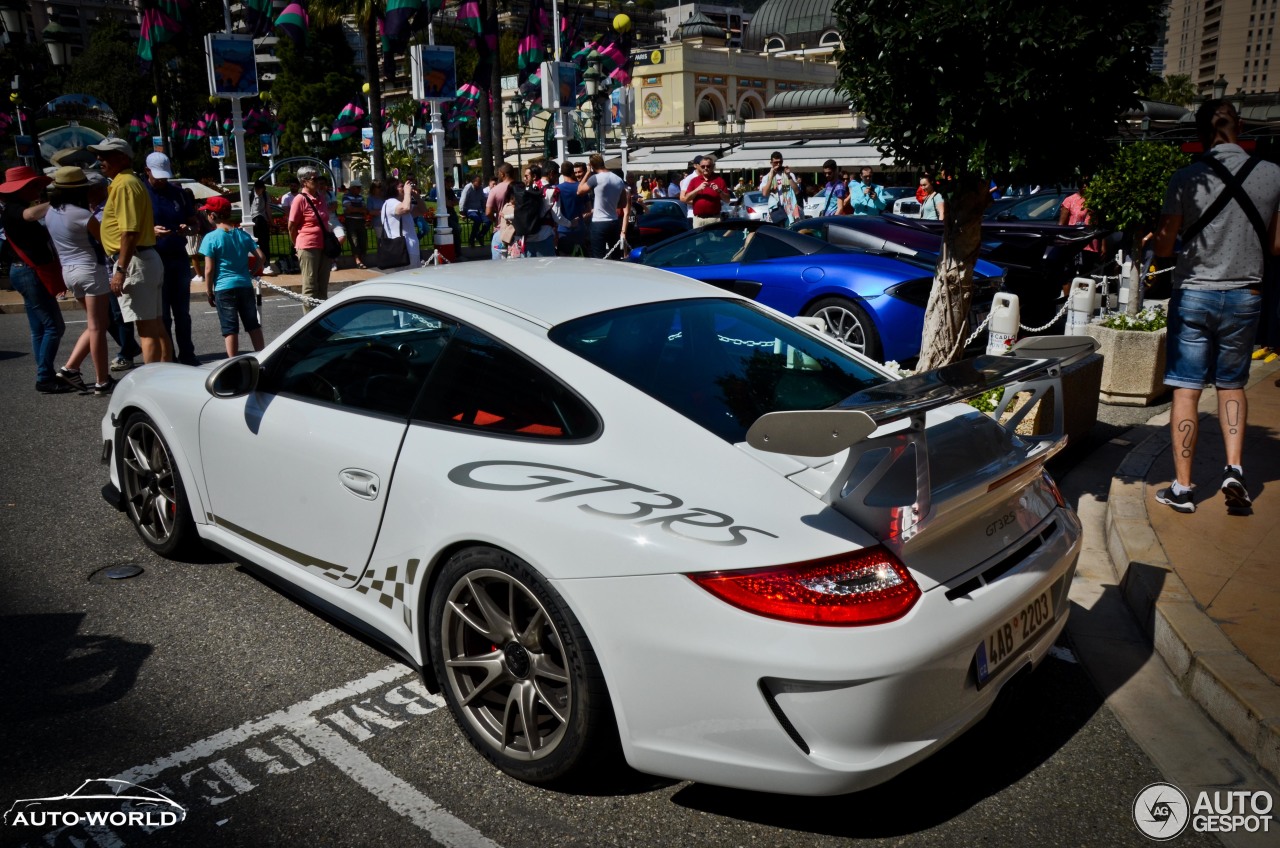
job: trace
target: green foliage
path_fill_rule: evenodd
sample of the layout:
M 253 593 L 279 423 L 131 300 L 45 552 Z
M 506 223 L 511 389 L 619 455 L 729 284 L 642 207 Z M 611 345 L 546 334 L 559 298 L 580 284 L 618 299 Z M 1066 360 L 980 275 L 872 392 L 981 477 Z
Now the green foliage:
M 1144 308 L 1134 316 L 1123 313 L 1112 313 L 1108 315 L 1100 322 L 1103 327 L 1119 330 L 1127 330 L 1147 332 L 1155 332 L 1168 326 L 1167 313 L 1159 306 Z
M 1137 103 L 1132 92 L 1148 80 L 1147 62 L 1159 32 L 1161 0 L 1086 0 L 1074 3 L 1044 3 L 1021 0 L 837 0 L 835 10 L 845 45 L 838 62 L 840 83 L 868 122 L 868 139 L 905 165 L 987 175 L 1014 172 L 1038 182 L 1059 181 L 1103 158 L 1108 139 L 1114 136 L 1117 116 Z
M 304 144 L 302 133 L 313 117 L 318 117 L 328 128 L 344 106 L 351 101 L 363 104 L 361 89 L 363 80 L 354 64 L 354 57 L 338 25 L 312 28 L 309 41 L 304 51 L 296 51 L 289 39 L 280 39 L 275 52 L 281 63 L 281 69 L 271 88 L 277 116 L 284 124 L 280 147 L 283 155 L 310 155 L 313 151 Z M 325 143 L 323 159 L 358 149 L 360 139 L 356 138 L 339 143 Z
M 1161 80 L 1158 80 L 1144 89 L 1144 96 L 1150 99 L 1187 106 L 1193 103 L 1197 99 L 1198 93 L 1190 75 L 1171 75 Z
M 995 411 L 997 403 L 1002 396 L 1003 388 L 996 388 L 987 391 L 979 395 L 968 400 L 968 404 L 981 412 L 990 414 Z
M 1174 145 L 1151 141 L 1141 141 L 1121 146 L 1116 150 L 1110 162 L 1094 174 L 1084 193 L 1086 205 L 1095 217 L 1095 222 L 1109 228 L 1140 236 L 1154 229 L 1170 178 L 1175 171 L 1189 163 L 1191 157 Z

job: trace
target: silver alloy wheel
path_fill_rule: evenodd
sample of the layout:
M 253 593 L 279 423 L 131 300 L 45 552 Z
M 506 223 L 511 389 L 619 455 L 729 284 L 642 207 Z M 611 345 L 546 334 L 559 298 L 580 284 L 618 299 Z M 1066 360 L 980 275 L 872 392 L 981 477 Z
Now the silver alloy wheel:
M 174 533 L 179 511 L 177 496 L 177 479 L 172 458 L 165 443 L 149 420 L 139 418 L 131 423 L 124 435 L 121 452 L 122 456 L 121 471 L 123 494 L 129 513 L 140 533 L 153 545 L 162 546 L 169 542 Z
M 467 722 L 499 753 L 516 760 L 535 761 L 549 756 L 565 736 L 573 693 L 562 640 L 544 606 L 527 586 L 512 575 L 494 569 L 478 569 L 465 574 L 449 591 L 439 625 L 448 685 Z
M 815 317 L 821 317 L 827 325 L 827 333 L 848 346 L 861 353 L 866 353 L 866 329 L 859 317 L 847 308 L 833 305 L 825 307 L 813 313 Z

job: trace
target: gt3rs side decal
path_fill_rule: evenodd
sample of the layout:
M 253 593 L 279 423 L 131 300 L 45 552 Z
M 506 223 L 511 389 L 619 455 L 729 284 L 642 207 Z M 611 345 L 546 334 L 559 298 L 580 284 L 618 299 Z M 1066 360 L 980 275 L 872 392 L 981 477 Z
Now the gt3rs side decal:
M 498 461 L 469 462 L 454 468 L 447 474 L 450 481 L 463 487 L 506 492 L 524 492 L 553 487 L 567 486 L 572 488 L 539 498 L 536 503 L 548 503 L 573 498 L 595 498 L 597 504 L 604 503 L 599 499 L 610 493 L 633 492 L 648 496 L 625 501 L 635 510 L 624 512 L 615 512 L 587 503 L 580 503 L 577 508 L 591 515 L 632 522 L 636 526 L 656 525 L 669 534 L 684 539 L 719 546 L 739 546 L 749 541 L 745 534 L 749 532 L 777 539 L 777 535 L 758 528 L 737 524 L 732 516 L 702 507 L 687 507 L 681 498 L 650 488 L 594 473 L 561 466 L 519 461 Z M 680 510 L 674 513 L 661 511 Z
M 206 513 L 208 523 L 221 527 L 285 558 L 302 567 L 319 572 L 321 576 L 335 582 L 356 578 L 364 569 L 352 571 L 339 564 L 327 562 L 304 552 L 290 548 L 235 524 L 212 513 Z

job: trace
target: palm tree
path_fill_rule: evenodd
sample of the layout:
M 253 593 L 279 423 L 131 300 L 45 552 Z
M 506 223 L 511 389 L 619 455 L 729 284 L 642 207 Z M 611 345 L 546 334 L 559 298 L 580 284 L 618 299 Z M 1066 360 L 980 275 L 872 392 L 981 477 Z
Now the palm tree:
M 373 179 L 380 180 L 385 177 L 385 155 L 382 133 L 378 127 L 382 109 L 381 81 L 378 60 L 378 43 L 377 23 L 384 11 L 384 0 L 311 0 L 307 7 L 310 15 L 317 25 L 338 24 L 344 16 L 354 18 L 362 38 L 364 48 L 365 78 L 369 86 L 369 117 L 374 130 L 371 163 Z

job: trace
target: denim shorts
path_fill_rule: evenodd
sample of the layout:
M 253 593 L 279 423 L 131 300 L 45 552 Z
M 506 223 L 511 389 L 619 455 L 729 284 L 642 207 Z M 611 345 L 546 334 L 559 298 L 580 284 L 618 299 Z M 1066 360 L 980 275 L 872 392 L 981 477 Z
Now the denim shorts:
M 1174 290 L 1170 305 L 1165 384 L 1175 388 L 1203 389 L 1212 386 L 1222 389 L 1244 388 L 1248 378 L 1253 344 L 1261 313 L 1262 296 L 1244 288 L 1225 291 L 1205 291 L 1183 287 Z
M 237 335 L 239 331 L 237 317 L 242 323 L 246 332 L 255 330 L 261 327 L 257 311 L 254 288 L 250 286 L 237 286 L 232 288 L 215 291 L 215 298 L 222 336 Z

